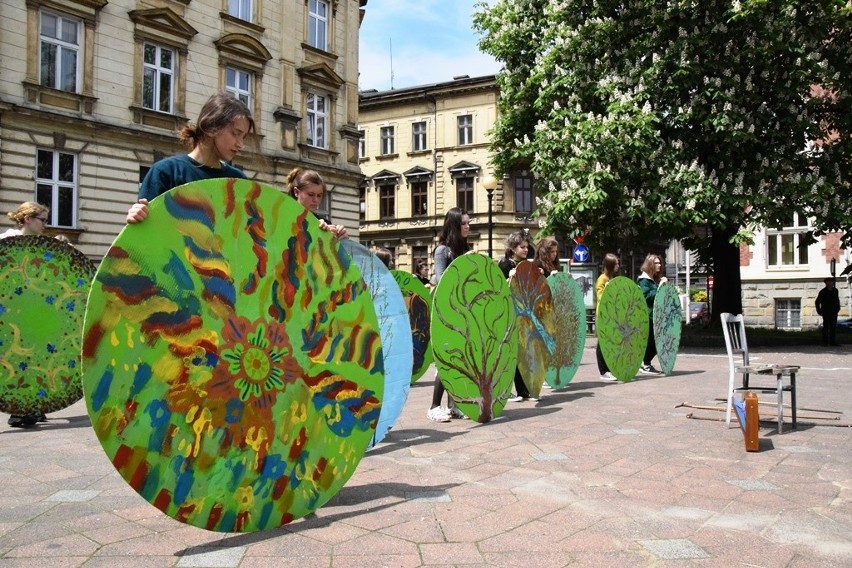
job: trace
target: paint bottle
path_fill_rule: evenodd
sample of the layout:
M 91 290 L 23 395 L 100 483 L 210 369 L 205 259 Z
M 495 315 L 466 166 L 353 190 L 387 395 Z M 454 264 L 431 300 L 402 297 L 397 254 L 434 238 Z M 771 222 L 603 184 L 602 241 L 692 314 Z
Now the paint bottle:
M 744 400 L 746 422 L 744 431 L 745 449 L 749 452 L 754 452 L 758 451 L 759 443 L 759 421 L 758 398 L 756 393 L 752 391 L 745 391 Z

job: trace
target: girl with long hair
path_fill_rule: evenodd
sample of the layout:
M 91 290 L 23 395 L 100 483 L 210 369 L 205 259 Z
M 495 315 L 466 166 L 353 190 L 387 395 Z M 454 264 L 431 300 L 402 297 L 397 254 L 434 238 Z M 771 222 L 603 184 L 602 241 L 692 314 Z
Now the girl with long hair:
M 651 364 L 652 360 L 657 354 L 653 326 L 653 307 L 659 285 L 667 282 L 667 278 L 663 275 L 663 266 L 660 257 L 653 254 L 648 254 L 641 267 L 641 274 L 636 280 L 646 300 L 649 314 L 649 327 L 648 340 L 642 366 L 640 368 L 640 374 L 656 375 L 663 374 Z
M 435 276 L 436 285 L 452 260 L 468 252 L 470 248 L 467 241 L 470 230 L 470 222 L 468 213 L 457 206 L 447 211 L 442 229 L 439 235 L 439 243 L 434 252 Z M 463 414 L 454 407 L 449 397 L 447 407 L 441 406 L 441 401 L 445 392 L 445 388 L 436 373 L 433 390 L 432 404 L 426 416 L 431 420 L 437 422 L 447 422 L 452 418 L 463 418 Z

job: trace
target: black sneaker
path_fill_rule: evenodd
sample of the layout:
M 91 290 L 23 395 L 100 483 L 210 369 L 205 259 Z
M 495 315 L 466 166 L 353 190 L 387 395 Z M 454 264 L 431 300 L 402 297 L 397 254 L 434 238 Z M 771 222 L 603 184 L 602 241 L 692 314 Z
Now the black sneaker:
M 22 428 L 31 425 L 26 423 L 25 422 L 25 416 L 11 415 L 8 420 L 8 425 L 12 427 L 18 428 Z
M 661 375 L 662 373 L 651 365 L 649 364 L 647 365 L 643 364 L 640 368 L 640 374 L 653 375 Z

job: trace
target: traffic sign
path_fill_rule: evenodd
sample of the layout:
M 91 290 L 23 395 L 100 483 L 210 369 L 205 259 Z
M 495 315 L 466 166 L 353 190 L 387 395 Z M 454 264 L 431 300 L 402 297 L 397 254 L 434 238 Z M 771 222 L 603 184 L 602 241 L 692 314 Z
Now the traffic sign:
M 577 244 L 573 252 L 573 260 L 580 263 L 584 263 L 588 261 L 590 257 L 590 251 L 588 246 L 581 244 Z

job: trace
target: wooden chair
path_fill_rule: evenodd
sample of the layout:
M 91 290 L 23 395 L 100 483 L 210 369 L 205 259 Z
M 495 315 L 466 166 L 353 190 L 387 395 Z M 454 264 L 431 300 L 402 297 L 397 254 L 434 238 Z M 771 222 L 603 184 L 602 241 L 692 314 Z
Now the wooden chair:
M 763 364 L 753 365 L 749 363 L 749 353 L 746 338 L 744 319 L 742 315 L 733 315 L 729 313 L 721 313 L 721 320 L 729 364 L 729 377 L 727 398 L 726 423 L 730 426 L 731 410 L 735 391 L 753 391 L 776 394 L 777 406 L 778 434 L 782 433 L 783 421 L 783 394 L 786 390 L 790 393 L 792 425 L 795 429 L 797 425 L 796 412 L 796 374 L 800 367 L 792 365 Z M 763 383 L 757 386 L 750 384 L 750 380 L 755 376 L 775 376 L 774 384 Z M 741 387 L 734 388 L 736 374 L 742 376 Z

